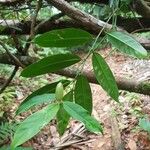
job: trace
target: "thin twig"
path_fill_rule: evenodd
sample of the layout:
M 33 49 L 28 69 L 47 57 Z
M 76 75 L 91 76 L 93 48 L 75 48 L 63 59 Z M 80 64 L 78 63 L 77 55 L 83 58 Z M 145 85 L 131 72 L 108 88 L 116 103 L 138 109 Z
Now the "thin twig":
M 42 6 L 42 0 L 39 0 L 37 3 L 35 12 L 31 18 L 32 22 L 31 23 L 31 27 L 30 36 L 33 37 L 35 33 L 35 29 L 34 29 L 36 25 L 36 21 L 38 14 L 38 13 Z
M 16 74 L 18 70 L 19 67 L 17 66 L 16 65 L 11 75 L 6 82 L 5 82 L 0 90 L 0 94 L 5 90 L 12 80 Z
M 5 49 L 11 60 L 12 59 L 14 61 L 17 66 L 21 66 L 22 68 L 26 67 L 20 62 L 21 61 L 10 52 L 2 41 L 0 41 L 0 45 Z
M 65 15 L 62 13 L 58 13 L 60 14 L 57 14 L 53 16 L 48 19 L 43 21 L 36 26 L 35 29 L 35 33 L 37 33 L 39 29 L 39 28 L 43 26 L 43 24 L 47 23 L 45 22 L 55 21 L 59 19 Z
M 42 6 L 42 0 L 39 0 L 37 3 L 35 12 L 33 16 L 31 17 L 32 19 L 31 26 L 30 35 L 24 48 L 24 51 L 26 54 L 31 44 L 31 40 L 32 40 L 34 36 L 36 31 L 35 32 L 36 21 L 38 14 L 38 13 L 40 10 Z

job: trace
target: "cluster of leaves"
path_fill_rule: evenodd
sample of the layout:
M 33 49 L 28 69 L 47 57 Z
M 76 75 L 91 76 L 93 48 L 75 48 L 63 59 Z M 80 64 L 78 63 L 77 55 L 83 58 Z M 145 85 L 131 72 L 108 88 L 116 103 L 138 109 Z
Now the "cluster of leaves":
M 59 134 L 63 135 L 71 117 L 83 123 L 86 129 L 92 132 L 96 133 L 103 132 L 102 126 L 100 124 L 96 119 L 91 116 L 93 106 L 92 105 L 92 95 L 90 86 L 88 81 L 86 77 L 82 73 L 81 69 L 73 81 L 63 80 L 56 82 L 50 83 L 35 91 L 24 100 L 19 107 L 16 113 L 17 115 L 26 111 L 40 104 L 45 103 L 48 105 L 39 111 L 34 113 L 30 116 L 25 119 L 18 127 L 14 135 L 11 146 L 13 149 L 22 144 L 31 138 L 35 135 L 45 126 L 53 119 L 56 117 L 57 121 L 57 126 Z M 85 31 L 79 29 L 69 28 L 65 28 L 67 29 L 54 30 L 43 34 L 36 37 L 33 41 L 35 43 L 42 47 L 70 47 L 85 44 L 83 43 L 91 42 L 93 39 L 92 35 Z M 48 57 L 42 59 L 31 65 L 27 67 L 22 71 L 21 76 L 26 77 L 33 77 L 41 75 L 48 73 L 52 73 L 70 66 L 80 61 L 83 61 L 82 66 L 86 60 L 81 60 L 78 56 L 70 53 L 67 54 L 62 54 L 52 55 Z M 95 76 L 98 82 L 101 86 L 108 94 L 111 98 L 118 102 L 119 93 L 115 79 L 108 65 L 105 61 L 103 57 L 92 48 L 88 55 L 88 56 L 92 55 L 92 59 L 93 69 Z M 122 52 L 134 57 L 143 58 L 147 56 L 146 50 L 135 40 L 127 34 L 115 31 L 107 32 L 107 38 L 110 43 L 115 47 Z M 69 92 L 66 90 L 69 85 L 73 85 Z

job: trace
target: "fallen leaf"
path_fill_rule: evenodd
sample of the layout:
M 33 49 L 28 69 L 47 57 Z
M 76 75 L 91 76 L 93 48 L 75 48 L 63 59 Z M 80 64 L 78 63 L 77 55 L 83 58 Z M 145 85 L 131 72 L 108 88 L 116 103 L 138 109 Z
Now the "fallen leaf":
M 131 139 L 130 139 L 128 143 L 128 148 L 129 146 L 130 150 L 137 150 L 137 146 L 135 141 Z

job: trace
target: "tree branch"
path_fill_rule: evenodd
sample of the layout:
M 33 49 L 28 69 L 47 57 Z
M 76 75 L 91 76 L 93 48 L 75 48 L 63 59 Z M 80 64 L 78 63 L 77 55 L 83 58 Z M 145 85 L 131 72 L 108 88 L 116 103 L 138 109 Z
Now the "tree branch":
M 143 94 L 150 95 L 150 83 L 148 82 L 138 82 L 134 79 L 129 79 L 122 77 L 120 77 L 116 76 L 115 78 L 119 89 L 121 90 L 125 90 L 127 91 L 139 93 Z M 62 70 L 55 73 L 63 76 L 65 76 L 73 78 L 76 76 L 76 72 L 75 70 L 77 69 L 65 69 L 67 70 Z M 90 72 L 86 70 L 84 70 L 83 73 L 88 78 L 89 82 L 96 84 L 98 84 L 98 82 L 95 77 L 93 73 L 94 72 Z
M 128 79 L 123 77 L 119 77 L 115 76 L 118 87 L 120 90 L 124 90 L 132 92 L 142 93 L 143 94 L 150 95 L 150 83 L 148 82 L 139 82 L 138 80 L 138 82 L 134 79 Z M 73 78 L 75 77 L 77 72 L 77 68 L 73 68 L 75 69 L 67 69 L 55 72 L 54 74 L 56 74 L 69 77 Z M 19 59 L 21 60 L 22 64 L 27 65 L 28 65 L 36 61 L 37 59 L 38 58 L 34 58 L 27 56 L 21 56 Z M 86 70 L 84 70 L 83 73 L 88 78 L 89 82 L 93 83 L 98 84 L 98 83 L 93 73 L 94 72 L 90 72 Z M 14 65 L 16 64 L 12 64 L 12 62 L 8 59 L 7 55 L 3 54 L 3 56 L 2 58 L 0 54 L 0 63 L 6 64 L 10 64 Z
M 84 26 L 86 26 L 87 29 L 92 30 L 98 33 L 99 33 L 99 32 L 105 25 L 105 30 L 103 31 L 107 31 L 111 29 L 112 27 L 113 26 L 109 24 L 97 19 L 91 15 L 84 12 L 80 10 L 79 9 L 72 6 L 67 2 L 63 0 L 47 0 L 48 3 L 51 4 L 69 17 L 78 22 Z M 122 30 L 120 29 L 118 28 L 118 30 Z

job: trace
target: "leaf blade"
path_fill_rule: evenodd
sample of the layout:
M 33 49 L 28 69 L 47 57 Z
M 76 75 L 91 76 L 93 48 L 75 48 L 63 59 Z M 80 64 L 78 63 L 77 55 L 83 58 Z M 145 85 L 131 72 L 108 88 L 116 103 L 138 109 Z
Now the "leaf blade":
M 50 84 L 44 86 L 33 92 L 20 104 L 16 112 L 16 116 L 17 115 L 26 111 L 34 106 L 41 104 L 45 102 L 49 102 L 53 100 L 55 97 L 54 98 L 55 89 L 57 85 L 60 82 L 58 81 L 59 82 L 54 82 Z M 61 81 L 64 86 L 64 87 L 68 85 L 70 82 L 67 80 L 63 80 Z M 42 101 L 40 98 L 42 97 L 40 96 L 44 94 L 46 94 L 45 96 L 45 100 Z
M 118 49 L 118 50 L 127 54 L 131 56 L 139 58 L 143 58 L 147 56 L 147 52 L 143 46 L 132 37 L 125 33 L 120 32 L 116 31 L 111 32 L 107 33 L 108 40 L 110 41 L 112 45 Z
M 59 105 L 57 104 L 52 104 L 50 105 L 49 105 L 43 109 L 33 114 L 24 120 L 18 127 L 14 135 L 14 136 L 11 146 L 14 148 L 22 144 L 31 138 L 35 135 L 46 125 L 54 118 L 57 113 L 59 109 Z
M 92 112 L 92 96 L 91 89 L 89 83 L 87 79 L 84 75 L 79 75 L 77 78 L 76 84 L 75 87 L 75 103 L 79 104 L 80 105 L 85 109 L 88 111 L 89 111 L 90 115 Z
M 63 106 L 64 108 L 70 116 L 74 117 L 73 118 L 78 120 L 79 121 L 83 122 L 86 128 L 91 132 L 97 133 L 102 132 L 103 132 L 102 128 L 100 124 L 96 119 L 91 116 L 90 115 L 87 110 L 86 110 L 82 107 L 79 105 L 72 102 L 66 101 L 68 102 L 63 102 Z
M 118 102 L 118 100 L 119 94 L 117 85 L 114 77 L 112 72 L 111 71 L 109 67 L 105 61 L 102 56 L 95 52 L 94 52 L 92 57 L 92 61 L 94 72 L 95 75 L 97 80 L 102 87 L 114 100 Z
M 34 63 L 35 64 L 32 64 L 27 67 L 21 72 L 21 76 L 26 77 L 33 77 L 44 74 L 57 71 L 61 69 L 63 69 L 76 63 L 80 61 L 80 58 L 76 55 L 71 54 L 67 53 L 69 54 L 59 54 L 51 56 L 44 58 L 39 61 Z
M 57 114 L 57 129 L 60 136 L 61 134 L 61 137 L 64 133 L 66 129 L 69 122 L 70 116 L 65 110 L 63 107 L 63 105 L 60 105 L 60 108 Z M 73 91 L 71 91 L 65 95 L 63 99 L 63 101 L 73 101 Z
M 53 30 L 49 32 L 43 34 L 35 38 L 34 41 L 35 43 L 43 47 L 70 47 L 74 46 L 81 45 L 92 40 L 92 38 L 91 34 L 85 31 L 80 29 L 70 28 L 65 28 L 67 29 L 63 29 Z

